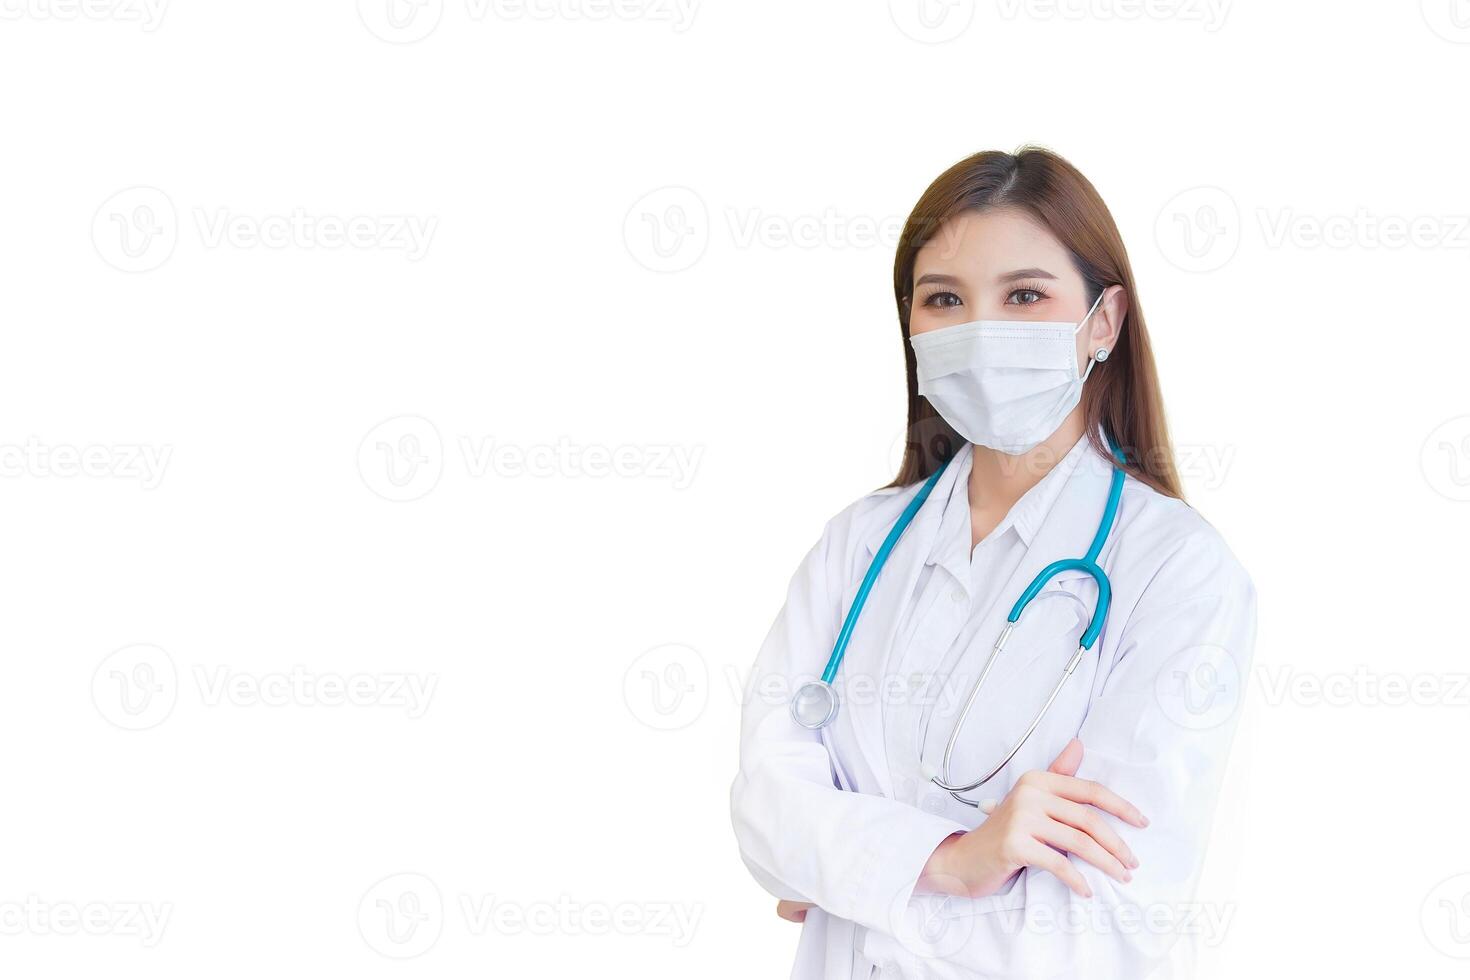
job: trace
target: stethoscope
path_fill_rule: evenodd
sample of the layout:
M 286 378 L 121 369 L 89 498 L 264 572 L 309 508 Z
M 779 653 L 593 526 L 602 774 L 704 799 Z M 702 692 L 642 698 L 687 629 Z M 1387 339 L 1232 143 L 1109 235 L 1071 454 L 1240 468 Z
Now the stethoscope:
M 984 785 L 1009 764 L 1041 722 L 1081 660 L 1100 635 L 1111 604 L 1111 587 L 1108 577 L 1096 562 L 1115 521 L 1125 477 L 1120 449 L 1108 439 L 1115 459 L 1107 501 L 1092 542 L 1084 557 L 1056 560 L 1041 570 L 1016 600 L 1000 633 L 953 726 L 938 773 L 926 772 L 932 782 L 966 805 L 979 807 L 979 802 L 960 795 Z M 980 778 L 963 784 L 951 781 L 950 764 L 962 728 L 992 668 L 1030 603 L 1056 575 L 1070 571 L 1083 571 L 1097 583 L 1098 595 L 1090 621 L 1074 653 L 1039 711 L 1003 759 Z M 871 562 L 848 611 L 820 680 L 807 682 L 797 690 L 791 701 L 791 714 L 798 725 L 815 731 L 825 727 L 837 716 L 839 701 L 833 684 L 861 610 L 892 550 L 928 497 L 951 460 L 946 460 L 926 481 L 895 522 Z M 922 725 L 927 731 L 927 716 Z

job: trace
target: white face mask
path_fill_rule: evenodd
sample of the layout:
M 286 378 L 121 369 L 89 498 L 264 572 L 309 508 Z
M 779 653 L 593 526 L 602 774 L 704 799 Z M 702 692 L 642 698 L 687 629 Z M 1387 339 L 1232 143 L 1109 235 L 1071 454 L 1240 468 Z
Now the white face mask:
M 981 320 L 913 335 L 910 341 L 915 353 L 919 391 L 954 429 L 968 441 L 1012 455 L 1025 454 L 1053 434 L 1079 401 L 1083 384 L 1095 361 L 1089 355 L 1086 373 L 1079 376 L 1075 337 L 1101 302 L 1102 293 L 1080 323 Z

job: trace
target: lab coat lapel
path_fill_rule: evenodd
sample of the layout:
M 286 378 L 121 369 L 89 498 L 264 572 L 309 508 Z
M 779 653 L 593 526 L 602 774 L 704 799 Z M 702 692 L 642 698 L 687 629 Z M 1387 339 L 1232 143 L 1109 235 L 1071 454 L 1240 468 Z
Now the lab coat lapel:
M 863 767 L 850 766 L 846 774 L 859 791 L 875 790 L 893 797 L 892 774 L 888 767 L 883 698 L 890 697 L 890 672 L 894 669 L 898 634 L 907 619 L 905 613 L 916 600 L 917 581 L 926 564 L 931 564 L 942 525 L 944 506 L 963 468 L 955 458 L 894 549 L 870 595 L 855 630 L 842 668 L 845 698 L 836 723 L 848 742 L 857 746 Z M 911 496 L 898 493 L 886 503 L 860 553 L 858 580 Z M 844 608 L 849 608 L 857 582 L 852 583 Z

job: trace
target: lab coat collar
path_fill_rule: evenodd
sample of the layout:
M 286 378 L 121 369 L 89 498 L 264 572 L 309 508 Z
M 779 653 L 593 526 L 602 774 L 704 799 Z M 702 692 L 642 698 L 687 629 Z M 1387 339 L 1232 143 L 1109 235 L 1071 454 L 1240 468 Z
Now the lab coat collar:
M 968 495 L 973 459 L 973 446 L 966 442 L 955 455 L 911 529 L 917 536 L 933 534 L 933 546 L 925 561 L 945 569 L 967 592 L 971 587 L 971 517 Z M 1063 491 L 1080 468 L 1110 473 L 1110 468 L 1091 447 L 1085 434 L 1042 479 L 1019 499 L 991 534 L 999 535 L 1013 529 L 1029 549 Z M 870 558 L 877 553 L 892 524 L 891 520 L 875 529 L 865 540 Z M 1087 541 L 1083 541 L 1078 556 L 1085 550 Z
M 1091 449 L 1088 438 L 1084 434 L 1051 470 L 1016 503 L 1007 519 L 1011 521 L 1027 547 L 1031 546 L 1059 496 L 1073 474 L 1088 456 L 1097 456 Z

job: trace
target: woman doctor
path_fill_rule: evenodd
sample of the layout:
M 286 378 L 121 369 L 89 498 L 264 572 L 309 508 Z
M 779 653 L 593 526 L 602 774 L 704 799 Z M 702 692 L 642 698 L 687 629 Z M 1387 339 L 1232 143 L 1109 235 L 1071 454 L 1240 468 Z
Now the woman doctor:
M 908 386 L 908 440 L 899 475 L 890 486 L 857 500 L 831 520 L 790 583 L 787 599 L 758 656 L 746 696 L 731 813 L 743 860 L 785 917 L 804 923 L 793 978 L 1014 977 L 1160 978 L 1189 975 L 1190 937 L 1220 920 L 1211 904 L 1191 902 L 1251 653 L 1256 619 L 1252 584 L 1213 528 L 1181 500 L 1150 345 L 1126 252 L 1111 216 L 1093 186 L 1066 161 L 1042 149 L 979 153 L 947 170 L 926 190 L 903 229 L 894 275 Z M 870 566 L 906 509 L 918 505 L 881 566 L 831 683 L 832 705 L 792 702 L 792 694 L 820 674 Z M 1042 569 L 1059 559 L 1080 558 L 1099 537 L 1094 574 L 1078 562 L 1048 579 L 985 668 L 1017 599 Z M 1080 648 L 1099 602 L 1105 607 L 1096 641 Z M 1006 759 L 1054 690 L 1055 698 L 1013 755 Z

